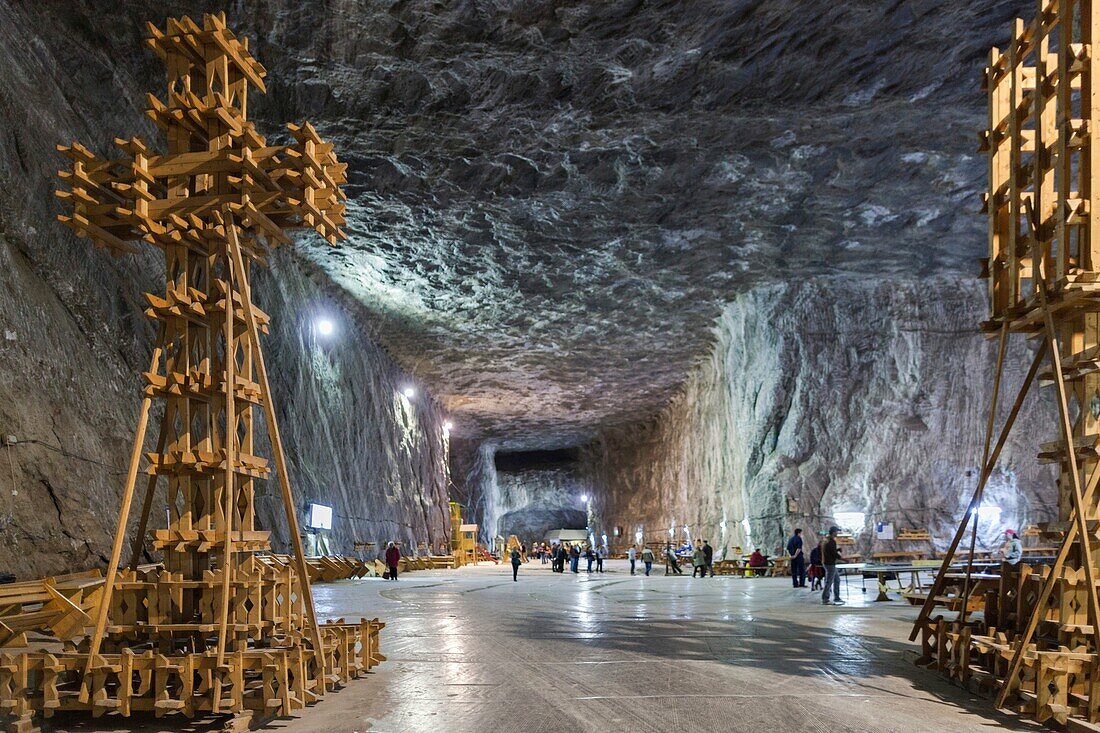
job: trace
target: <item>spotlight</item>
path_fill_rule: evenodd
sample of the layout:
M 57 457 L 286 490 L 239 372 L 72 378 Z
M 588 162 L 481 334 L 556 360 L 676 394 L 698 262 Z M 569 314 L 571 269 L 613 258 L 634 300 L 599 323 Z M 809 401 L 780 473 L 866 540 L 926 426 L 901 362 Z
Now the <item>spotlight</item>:
M 444 430 L 450 432 L 453 428 L 453 423 L 450 421 L 446 421 L 442 426 Z
M 415 390 L 411 387 L 405 387 L 402 391 L 402 393 L 406 398 L 411 399 L 415 396 Z
M 316 328 L 319 334 L 326 336 L 331 335 L 334 331 L 334 323 L 329 319 L 323 318 L 316 321 Z
M 579 499 L 583 502 L 587 502 L 589 498 L 587 494 L 582 494 Z

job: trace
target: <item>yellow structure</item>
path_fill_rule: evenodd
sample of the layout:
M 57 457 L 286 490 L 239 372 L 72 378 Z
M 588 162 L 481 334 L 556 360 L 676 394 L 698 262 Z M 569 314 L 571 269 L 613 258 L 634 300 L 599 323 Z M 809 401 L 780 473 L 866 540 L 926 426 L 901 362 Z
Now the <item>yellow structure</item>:
M 451 527 L 452 531 L 452 542 L 451 547 L 455 560 L 456 567 L 468 564 L 474 564 L 478 561 L 477 540 L 478 524 L 464 523 L 463 518 L 463 506 L 457 502 L 450 502 Z

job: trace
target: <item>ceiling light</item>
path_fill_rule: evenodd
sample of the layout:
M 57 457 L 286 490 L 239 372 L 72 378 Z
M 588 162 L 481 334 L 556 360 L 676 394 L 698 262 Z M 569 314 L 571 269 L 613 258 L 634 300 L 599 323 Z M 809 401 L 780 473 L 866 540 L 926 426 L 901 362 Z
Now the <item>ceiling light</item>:
M 318 333 L 324 336 L 330 336 L 334 331 L 334 324 L 332 320 L 326 318 L 322 318 L 316 321 L 316 329 Z
M 406 398 L 411 399 L 415 396 L 415 390 L 411 387 L 405 387 L 402 391 L 402 393 Z

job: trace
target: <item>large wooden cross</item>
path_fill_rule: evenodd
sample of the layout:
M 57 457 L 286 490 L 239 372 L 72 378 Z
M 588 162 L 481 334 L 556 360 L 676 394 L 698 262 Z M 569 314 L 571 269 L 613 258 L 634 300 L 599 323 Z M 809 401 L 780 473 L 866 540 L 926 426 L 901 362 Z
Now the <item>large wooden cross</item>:
M 232 656 L 278 638 L 284 652 L 308 637 L 313 645 L 313 674 L 324 693 L 324 653 L 259 336 L 269 320 L 251 301 L 250 269 L 272 246 L 287 241 L 287 229 L 312 229 L 331 242 L 343 237 L 345 166 L 310 124 L 287 126 L 294 144 L 270 146 L 247 117 L 249 88 L 264 92 L 265 69 L 249 54 L 248 41 L 227 29 L 223 15 L 206 15 L 201 27 L 189 18 L 170 19 L 164 31 L 150 24 L 147 42 L 167 66 L 167 94 L 164 100 L 149 94 L 147 114 L 166 135 L 162 154 L 137 138 L 115 141 L 122 155 L 105 160 L 77 143 L 60 150 L 72 160 L 72 168 L 60 174 L 70 188 L 57 193 L 72 209 L 59 219 L 78 233 L 117 255 L 134 252 L 140 241 L 162 249 L 166 257 L 165 294 L 148 294 L 148 316 L 158 324 L 158 339 L 149 369 L 105 585 L 83 677 L 81 703 L 107 692 L 92 681 L 105 666 L 97 655 L 147 641 L 165 655 L 185 649 L 217 655 L 210 709 L 220 711 L 223 685 L 244 688 L 243 672 L 233 667 Z M 255 454 L 253 411 L 263 411 L 296 559 L 296 580 L 274 576 L 255 554 L 269 549 L 269 533 L 255 527 L 254 483 L 270 475 L 269 461 Z M 156 450 L 147 454 L 147 484 L 128 570 L 119 568 L 153 398 L 164 401 L 164 414 Z M 163 483 L 168 509 L 168 526 L 154 532 L 152 545 L 164 555 L 163 569 L 140 571 L 137 566 L 158 485 Z M 226 692 L 224 711 L 237 712 L 247 694 L 241 688 Z

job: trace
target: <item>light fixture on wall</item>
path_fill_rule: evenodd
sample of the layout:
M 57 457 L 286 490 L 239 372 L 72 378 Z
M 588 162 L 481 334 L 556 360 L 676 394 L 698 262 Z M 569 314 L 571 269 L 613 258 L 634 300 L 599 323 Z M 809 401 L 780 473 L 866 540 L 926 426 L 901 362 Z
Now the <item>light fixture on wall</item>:
M 972 515 L 976 514 L 979 520 L 983 522 L 995 523 L 999 522 L 1002 512 L 1002 508 L 995 505 L 982 505 L 971 511 Z
M 640 529 L 635 532 L 635 542 L 641 544 L 643 539 L 643 531 L 644 530 Z
M 414 388 L 410 386 L 407 386 L 402 389 L 402 393 L 406 398 L 410 400 L 414 398 L 416 393 Z
M 453 423 L 450 421 L 445 421 L 442 426 L 444 431 L 450 432 L 453 428 Z
M 589 499 L 588 495 L 583 493 L 580 497 L 581 502 L 583 503 L 587 503 Z
M 853 533 L 860 531 L 864 528 L 866 516 L 865 512 L 834 512 L 833 517 L 839 527 L 844 530 Z

